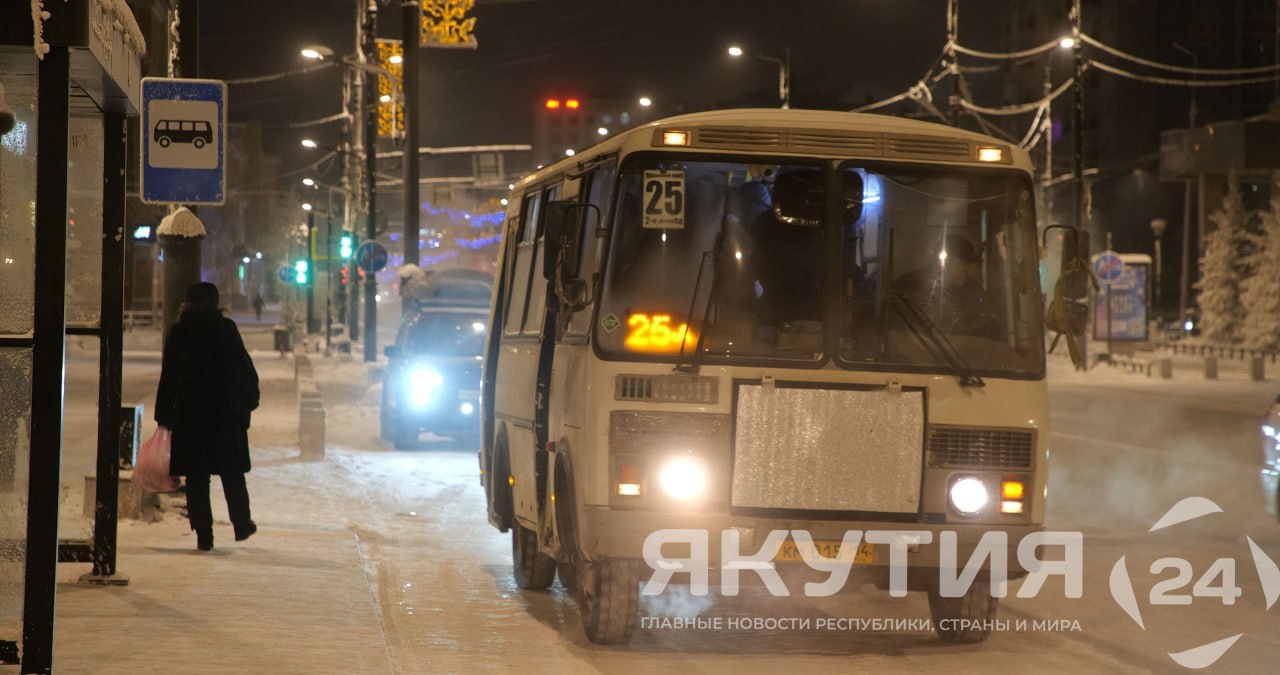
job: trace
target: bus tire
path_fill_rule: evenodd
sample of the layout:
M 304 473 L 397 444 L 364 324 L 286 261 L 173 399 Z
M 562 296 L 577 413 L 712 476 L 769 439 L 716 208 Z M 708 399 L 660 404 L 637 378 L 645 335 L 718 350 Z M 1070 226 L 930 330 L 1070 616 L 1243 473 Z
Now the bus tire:
M 510 474 L 509 459 L 505 429 L 500 429 L 494 446 L 489 473 L 489 495 L 491 499 L 491 508 L 501 532 L 505 532 L 513 527 L 515 523 L 514 514 L 514 496 L 509 482 Z
M 554 580 L 556 571 L 555 560 L 539 551 L 536 533 L 517 523 L 511 528 L 512 541 L 513 574 L 517 587 L 524 590 L 546 590 Z
M 940 639 L 945 642 L 964 644 L 980 643 L 986 640 L 990 632 L 990 623 L 996 616 L 999 599 L 992 597 L 989 580 L 975 579 L 966 593 L 960 597 L 944 597 L 935 589 L 928 591 L 928 600 L 935 631 Z
M 195 138 L 192 142 L 194 147 L 197 149 L 202 149 L 205 144 L 204 140 L 201 138 Z
M 157 141 L 159 145 L 163 148 L 168 148 L 171 143 L 170 139 L 166 136 L 162 136 Z
M 567 461 L 562 453 L 557 453 L 554 474 L 554 488 L 553 497 L 556 531 L 560 546 L 560 560 L 557 565 L 557 575 L 561 586 L 576 596 L 579 586 L 579 566 L 582 560 L 578 550 L 575 513 L 576 502 L 572 480 Z
M 637 621 L 638 607 L 639 579 L 635 566 L 631 561 L 607 559 L 593 562 L 583 561 L 579 583 L 578 602 L 586 636 L 592 643 L 606 645 L 626 644 L 630 641 Z

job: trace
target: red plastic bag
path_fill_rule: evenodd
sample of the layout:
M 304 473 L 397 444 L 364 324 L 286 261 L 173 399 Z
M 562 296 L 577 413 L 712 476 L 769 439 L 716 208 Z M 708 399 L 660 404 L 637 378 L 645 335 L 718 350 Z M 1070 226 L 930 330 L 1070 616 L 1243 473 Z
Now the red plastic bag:
M 156 430 L 140 448 L 133 472 L 133 480 L 136 485 L 149 492 L 158 493 L 171 492 L 178 489 L 179 481 L 174 477 L 169 475 L 171 432 L 167 427 L 158 426 Z

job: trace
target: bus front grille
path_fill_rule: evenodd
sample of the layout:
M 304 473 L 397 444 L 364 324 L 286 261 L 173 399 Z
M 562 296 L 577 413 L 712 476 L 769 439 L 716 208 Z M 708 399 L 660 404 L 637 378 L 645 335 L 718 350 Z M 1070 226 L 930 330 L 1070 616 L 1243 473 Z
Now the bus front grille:
M 621 374 L 615 377 L 614 399 L 621 401 L 635 401 L 713 404 L 718 402 L 718 378 L 706 376 L 666 375 L 643 375 Z
M 1035 434 L 1031 430 L 1017 429 L 968 427 L 936 425 L 929 428 L 928 445 L 931 466 L 1018 468 L 1031 468 Z

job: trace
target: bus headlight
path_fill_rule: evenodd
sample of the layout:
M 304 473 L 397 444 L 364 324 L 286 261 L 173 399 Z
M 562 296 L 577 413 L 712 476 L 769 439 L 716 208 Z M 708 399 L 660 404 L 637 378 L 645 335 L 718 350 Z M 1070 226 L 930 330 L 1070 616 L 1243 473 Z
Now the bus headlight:
M 976 478 L 970 477 L 964 477 L 952 483 L 949 491 L 949 495 L 952 506 L 959 512 L 965 515 L 973 515 L 984 509 L 989 499 L 988 489 L 983 482 Z
M 679 458 L 668 461 L 663 465 L 659 474 L 659 483 L 666 494 L 673 499 L 680 501 L 690 501 L 703 497 L 707 486 L 707 475 L 704 466 L 695 460 L 687 458 Z
M 431 403 L 435 392 L 443 383 L 444 379 L 442 375 L 428 368 L 419 368 L 411 371 L 409 378 L 409 401 L 412 406 L 419 408 L 424 407 Z

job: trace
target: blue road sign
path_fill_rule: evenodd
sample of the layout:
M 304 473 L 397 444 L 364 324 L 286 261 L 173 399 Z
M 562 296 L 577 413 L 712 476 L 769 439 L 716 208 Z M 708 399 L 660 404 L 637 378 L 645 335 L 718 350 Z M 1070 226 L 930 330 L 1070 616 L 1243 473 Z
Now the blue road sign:
M 212 80 L 157 78 L 143 78 L 142 83 L 141 200 L 149 204 L 207 204 L 220 205 L 225 202 L 226 105 L 226 86 L 224 82 Z
M 1094 274 L 1100 282 L 1109 283 L 1116 281 L 1120 278 L 1124 271 L 1125 264 L 1121 259 L 1119 255 L 1112 251 L 1104 251 L 1092 257 L 1092 266 Z
M 369 241 L 360 245 L 355 254 L 357 264 L 359 268 L 367 273 L 375 273 L 380 271 L 386 267 L 387 261 L 387 251 L 379 242 Z
M 295 281 L 297 276 L 297 272 L 294 268 L 287 266 L 282 266 L 279 271 L 278 275 L 281 281 L 290 283 Z

